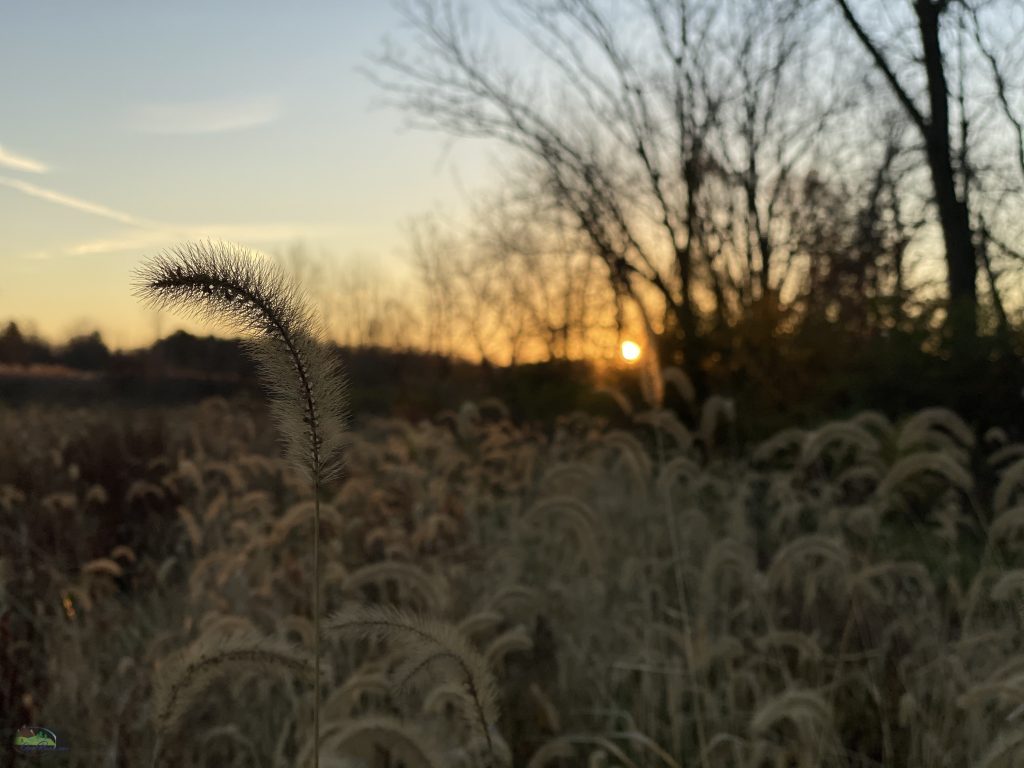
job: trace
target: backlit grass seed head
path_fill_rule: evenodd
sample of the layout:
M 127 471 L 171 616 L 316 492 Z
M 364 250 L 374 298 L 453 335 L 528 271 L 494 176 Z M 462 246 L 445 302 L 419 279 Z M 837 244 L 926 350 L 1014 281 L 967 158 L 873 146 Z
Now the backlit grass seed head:
M 456 671 L 454 676 L 441 675 L 444 682 L 462 682 L 470 706 L 465 715 L 481 730 L 493 762 L 493 746 L 490 733 L 498 718 L 498 688 L 492 672 L 485 658 L 462 634 L 455 626 L 388 606 L 354 606 L 334 614 L 325 627 L 333 633 L 347 638 L 362 638 L 385 643 L 403 652 L 404 661 L 394 675 L 401 688 L 413 684 L 424 673 L 436 683 L 436 673 L 446 666 Z
M 958 444 L 967 449 L 974 449 L 976 439 L 973 431 L 970 427 L 959 415 L 952 411 L 944 408 L 935 407 L 921 410 L 916 413 L 905 423 L 900 431 L 898 443 L 901 449 L 906 449 L 923 440 L 927 440 L 929 433 L 952 436 L 954 444 Z
M 893 494 L 912 477 L 927 472 L 941 476 L 951 485 L 965 492 L 970 492 L 975 485 L 971 473 L 946 453 L 939 451 L 917 452 L 902 458 L 893 465 L 878 487 L 878 495 L 885 499 Z
M 837 422 L 829 423 L 806 435 L 801 446 L 799 464 L 804 468 L 810 467 L 826 454 L 827 450 L 835 444 L 839 444 L 860 454 L 875 454 L 880 448 L 878 441 L 863 427 L 851 422 Z
M 795 746 L 800 754 L 799 766 L 808 766 L 820 763 L 820 757 L 817 753 L 824 742 L 823 736 L 833 736 L 833 711 L 827 700 L 816 691 L 797 689 L 788 689 L 767 700 L 758 708 L 750 722 L 750 730 L 753 735 L 766 736 L 782 721 L 787 721 L 795 727 Z
M 770 464 L 792 465 L 795 454 L 800 454 L 805 441 L 809 433 L 805 429 L 795 428 L 786 428 L 774 434 L 757 445 L 752 451 L 750 460 L 753 465 L 759 467 Z
M 1024 485 L 1024 458 L 1020 458 L 1002 471 L 992 502 L 997 512 L 1003 512 L 1009 508 Z
M 211 628 L 187 649 L 173 658 L 165 659 L 156 683 L 154 702 L 155 721 L 161 733 L 170 733 L 178 726 L 195 702 L 203 696 L 215 679 L 227 673 L 264 675 L 275 669 L 302 677 L 308 677 L 313 669 L 310 660 L 287 644 L 279 640 L 259 636 L 250 632 L 233 634 Z
M 322 481 L 340 470 L 340 456 L 344 438 L 346 414 L 346 384 L 336 357 L 321 342 L 321 332 L 301 293 L 273 263 L 236 246 L 219 243 L 187 243 L 149 260 L 138 269 L 135 276 L 136 294 L 151 307 L 222 323 L 243 334 L 245 346 L 256 362 L 271 399 L 272 412 L 285 439 L 289 460 Z

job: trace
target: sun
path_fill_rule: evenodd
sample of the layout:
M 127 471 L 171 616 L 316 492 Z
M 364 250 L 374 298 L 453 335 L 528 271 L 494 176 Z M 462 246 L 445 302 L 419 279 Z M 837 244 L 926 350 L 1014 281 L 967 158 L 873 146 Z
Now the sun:
M 621 348 L 621 355 L 624 360 L 631 362 L 636 361 L 641 356 L 641 347 L 635 342 L 630 340 L 622 341 Z

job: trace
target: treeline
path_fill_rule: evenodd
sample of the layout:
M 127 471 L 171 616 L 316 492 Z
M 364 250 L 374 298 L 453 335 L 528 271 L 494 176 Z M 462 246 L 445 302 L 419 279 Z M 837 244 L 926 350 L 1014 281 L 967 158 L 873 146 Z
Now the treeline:
M 110 404 L 155 405 L 191 401 L 213 396 L 250 398 L 257 404 L 263 401 L 254 367 L 238 340 L 195 336 L 181 330 L 145 348 L 128 351 L 109 350 L 98 332 L 76 337 L 61 345 L 50 345 L 43 340 L 22 334 L 12 322 L 0 336 L 0 406 L 40 402 L 82 405 Z M 587 363 L 566 361 L 501 368 L 436 354 L 365 346 L 338 348 L 349 382 L 352 413 L 357 417 L 377 414 L 416 419 L 433 417 L 445 409 L 456 410 L 466 401 L 495 396 L 505 401 L 516 419 L 551 422 L 558 414 L 577 408 L 615 413 L 608 399 L 594 391 L 593 371 Z M 73 374 L 92 374 L 84 378 Z
M 93 371 L 106 369 L 111 364 L 111 353 L 98 332 L 73 337 L 66 344 L 56 347 L 38 338 L 23 334 L 15 322 L 10 322 L 0 336 L 0 365 L 25 367 L 43 365 L 59 365 L 78 370 Z
M 969 361 L 951 360 L 937 341 L 937 331 L 923 322 L 886 333 L 856 334 L 839 322 L 804 320 L 779 333 L 778 326 L 787 324 L 784 309 L 781 320 L 765 323 L 752 319 L 716 341 L 722 345 L 706 370 L 711 391 L 737 401 L 739 437 L 755 439 L 787 426 L 806 426 L 871 408 L 895 418 L 934 404 L 954 408 L 980 428 L 997 425 L 1016 433 L 1024 423 L 1024 373 L 1019 358 L 998 339 L 978 339 Z M 621 419 L 618 406 L 598 389 L 606 385 L 622 390 L 638 409 L 645 407 L 642 377 L 651 373 L 645 366 L 598 366 L 590 362 L 555 359 L 539 363 L 497 366 L 431 353 L 363 346 L 339 348 L 349 380 L 353 415 L 357 417 L 378 414 L 414 419 L 435 417 L 442 410 L 457 410 L 463 402 L 497 396 L 518 420 L 548 423 L 574 408 Z M 262 401 L 253 367 L 237 341 L 178 332 L 143 349 L 126 352 L 108 350 L 99 334 L 83 335 L 57 347 L 24 335 L 11 323 L 0 337 L 0 372 L 22 371 L 20 375 L 0 375 L 0 405 L 42 401 L 85 404 L 116 402 L 151 404 L 190 401 L 212 396 L 247 396 Z M 70 379 L 51 369 L 29 376 L 32 364 L 56 366 L 93 375 L 87 380 Z M 668 387 L 662 404 L 694 419 L 693 409 Z M 660 354 L 665 365 L 673 363 L 668 342 Z
M 103 374 L 148 374 L 160 376 L 185 376 L 228 380 L 248 377 L 253 370 L 236 342 L 214 337 L 199 338 L 180 331 L 156 342 L 148 348 L 130 351 L 111 351 L 98 331 L 72 337 L 64 344 L 54 345 L 34 336 L 23 334 L 15 322 L 10 322 L 0 336 L 0 366 L 6 366 L 8 374 L 22 375 L 59 376 L 63 373 L 77 372 Z
M 469 339 L 484 357 L 543 354 L 573 358 L 592 341 L 606 348 L 624 334 L 644 336 L 662 351 L 661 363 L 683 366 L 702 396 L 724 390 L 747 393 L 758 414 L 814 409 L 826 417 L 853 401 L 897 411 L 919 400 L 946 401 L 975 412 L 996 401 L 1003 413 L 1019 413 L 1024 199 L 1024 88 L 1013 65 L 1023 51 L 1013 4 L 930 1 L 885 5 L 849 0 L 689 0 L 623 4 L 584 0 L 548 4 L 511 0 L 496 15 L 451 13 L 445 0 L 421 0 L 403 6 L 405 25 L 378 54 L 374 76 L 392 102 L 419 125 L 505 149 L 509 170 L 468 224 L 414 229 L 413 249 L 423 284 L 431 343 Z M 537 54 L 520 62 L 490 40 L 499 32 Z

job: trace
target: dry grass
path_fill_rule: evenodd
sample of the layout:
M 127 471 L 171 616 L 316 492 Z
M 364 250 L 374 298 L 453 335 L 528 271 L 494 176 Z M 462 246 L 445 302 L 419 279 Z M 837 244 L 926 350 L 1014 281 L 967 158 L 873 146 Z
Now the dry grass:
M 1024 761 L 1021 731 L 1024 609 L 1024 483 L 1018 451 L 1007 435 L 983 441 L 949 412 L 929 411 L 892 425 L 874 413 L 745 447 L 732 443 L 729 406 L 720 401 L 681 417 L 636 410 L 635 429 L 611 432 L 589 415 L 568 414 L 548 436 L 518 427 L 495 402 L 429 423 L 370 420 L 352 436 L 346 479 L 325 488 L 323 608 L 350 629 L 359 617 L 392 617 L 390 631 L 326 632 L 322 765 L 767 766 L 1014 766 Z M 309 763 L 312 695 L 298 650 L 310 640 L 311 551 L 306 527 L 312 492 L 300 471 L 276 455 L 270 422 L 222 400 L 166 412 L 0 411 L 0 430 L 18 437 L 1 450 L 0 523 L 6 532 L 0 565 L 3 695 L 26 694 L 17 716 L 55 728 L 68 744 L 67 766 L 149 765 L 160 731 L 175 723 L 173 764 L 183 766 L 289 766 Z
M 341 623 L 379 613 L 402 621 L 388 633 L 327 633 L 323 762 L 386 754 L 405 765 L 561 764 L 752 766 L 775 764 L 839 766 L 1013 765 L 1022 758 L 1019 729 L 1024 543 L 1017 520 L 1024 491 L 1014 459 L 980 471 L 1004 441 L 985 448 L 952 422 L 911 420 L 912 440 L 868 417 L 780 438 L 734 458 L 729 442 L 657 440 L 650 430 L 663 418 L 638 419 L 636 431 L 607 433 L 581 415 L 568 416 L 552 436 L 519 433 L 494 406 L 472 421 L 479 440 L 460 443 L 457 419 L 448 428 L 372 420 L 353 440 L 347 479 L 328 487 L 325 605 Z M 4 426 L 28 439 L 6 466 L 26 481 L 0 486 L 0 516 L 13 546 L 3 557 L 4 669 L 18 669 L 18 685 L 31 692 L 33 721 L 66 724 L 69 766 L 152 762 L 158 732 L 174 725 L 176 765 L 296 765 L 308 760 L 311 700 L 295 644 L 307 644 L 311 571 L 307 539 L 288 521 L 308 515 L 309 489 L 291 465 L 275 457 L 268 425 L 214 401 L 172 414 L 3 412 Z M 83 465 L 95 442 L 121 453 L 131 442 L 150 445 L 153 455 L 131 454 L 134 482 L 120 486 L 95 474 L 117 454 Z M 138 518 L 132 535 L 97 551 L 103 519 Z

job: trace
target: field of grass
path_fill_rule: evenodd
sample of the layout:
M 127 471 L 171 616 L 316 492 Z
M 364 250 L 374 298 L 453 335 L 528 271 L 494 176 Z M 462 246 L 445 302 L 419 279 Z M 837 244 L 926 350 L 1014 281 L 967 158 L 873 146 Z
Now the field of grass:
M 369 418 L 350 431 L 344 475 L 321 492 L 323 656 L 320 763 L 325 766 L 928 766 L 1014 766 L 1024 761 L 1024 449 L 998 428 L 979 436 L 949 410 L 924 410 L 896 424 L 870 411 L 811 431 L 787 430 L 754 447 L 735 444 L 731 403 L 715 398 L 685 414 L 653 409 L 632 414 L 628 430 L 580 412 L 565 415 L 550 433 L 511 422 L 499 400 L 481 401 L 421 422 Z M 55 731 L 69 750 L 51 757 L 71 766 L 290 766 L 311 764 L 312 509 L 310 484 L 281 458 L 267 415 L 249 403 L 216 399 L 173 409 L 0 410 L 0 511 L 0 710 L 6 730 L 37 724 Z M 384 632 L 352 626 L 375 616 L 394 623 Z

